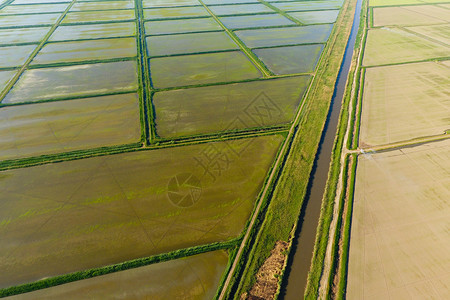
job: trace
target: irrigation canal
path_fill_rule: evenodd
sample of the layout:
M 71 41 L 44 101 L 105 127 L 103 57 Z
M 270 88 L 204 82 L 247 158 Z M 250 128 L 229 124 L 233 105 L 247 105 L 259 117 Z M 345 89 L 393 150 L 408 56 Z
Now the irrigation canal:
M 328 176 L 332 150 L 337 130 L 337 127 L 348 75 L 350 68 L 355 42 L 359 27 L 362 0 L 358 0 L 356 7 L 354 19 L 351 31 L 336 83 L 330 109 L 318 149 L 309 183 L 304 205 L 298 221 L 297 229 L 293 243 L 279 299 L 292 300 L 296 300 L 301 299 L 304 294 L 314 248 L 317 227 L 320 214 L 322 200 Z

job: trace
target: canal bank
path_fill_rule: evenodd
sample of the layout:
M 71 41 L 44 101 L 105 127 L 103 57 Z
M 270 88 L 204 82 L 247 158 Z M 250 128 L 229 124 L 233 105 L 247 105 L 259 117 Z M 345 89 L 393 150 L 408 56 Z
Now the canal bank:
M 342 102 L 346 86 L 347 79 L 350 68 L 355 42 L 359 27 L 362 0 L 358 0 L 356 6 L 352 27 L 339 73 L 335 86 L 332 100 L 323 132 L 308 185 L 307 192 L 300 215 L 287 264 L 279 298 L 288 300 L 293 299 L 300 299 L 304 294 L 311 263 L 322 201 L 326 186 L 330 166 L 331 156 L 338 125 Z

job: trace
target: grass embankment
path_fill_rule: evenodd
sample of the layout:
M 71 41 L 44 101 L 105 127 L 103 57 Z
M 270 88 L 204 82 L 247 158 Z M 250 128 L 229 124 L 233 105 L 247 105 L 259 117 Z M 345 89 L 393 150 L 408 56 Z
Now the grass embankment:
M 152 264 L 185 257 L 211 251 L 227 249 L 237 246 L 240 241 L 240 237 L 226 242 L 219 242 L 182 249 L 166 253 L 143 258 L 136 259 L 121 263 L 98 268 L 76 272 L 59 276 L 49 278 L 31 283 L 0 289 L 0 297 L 5 297 L 29 292 L 80 280 L 86 279 L 111 273 L 146 266 Z
M 349 121 L 352 129 L 355 118 L 349 115 L 349 105 L 351 100 L 354 114 L 356 107 L 356 97 L 359 92 L 352 93 L 353 88 L 358 91 L 360 81 L 356 80 L 356 87 L 354 87 L 355 82 L 353 80 L 356 76 L 359 78 L 358 60 L 361 53 L 358 46 L 364 37 L 364 23 L 366 18 L 364 4 L 360 16 L 359 30 L 356 38 L 351 67 L 349 72 L 338 125 L 337 133 L 332 152 L 332 158 L 323 200 L 317 233 L 310 273 L 308 275 L 308 281 L 305 296 L 308 298 L 317 298 L 319 289 L 320 279 L 322 275 L 327 247 L 329 241 L 330 227 L 333 217 L 334 205 L 337 194 L 337 187 L 341 170 L 342 167 L 343 177 L 343 184 L 342 191 L 346 190 L 346 180 L 348 158 L 345 159 L 344 167 L 340 164 L 343 153 L 346 132 Z M 344 206 L 345 192 L 342 192 L 338 209 L 337 228 L 340 228 L 341 218 Z M 335 259 L 331 259 L 331 273 L 328 279 L 327 294 L 327 298 L 330 294 L 333 279 L 333 274 Z M 332 256 L 337 252 L 337 243 L 339 239 L 339 230 L 335 231 L 332 249 Z M 352 139 L 353 135 L 349 133 L 348 140 Z
M 348 261 L 349 250 L 351 222 L 352 218 L 353 200 L 355 183 L 355 179 L 357 163 L 357 155 L 352 153 L 352 162 L 349 181 L 348 186 L 347 209 L 345 213 L 345 218 L 342 231 L 342 253 L 339 262 L 339 269 L 337 290 L 336 295 L 336 299 L 340 300 L 345 298 L 346 289 L 347 283 Z
M 289 154 L 285 159 L 285 167 L 276 186 L 263 223 L 257 237 L 250 239 L 248 244 L 254 247 L 240 260 L 243 268 L 241 281 L 238 277 L 240 273 L 236 271 L 233 286 L 228 292 L 229 296 L 232 292 L 237 299 L 241 293 L 250 289 L 255 280 L 255 274 L 268 256 L 278 240 L 289 241 L 292 229 L 297 222 L 301 210 L 309 179 L 315 158 L 322 131 L 324 127 L 338 74 L 352 24 L 352 17 L 357 1 L 349 1 L 345 6 L 332 32 L 330 40 L 318 65 L 317 74 L 310 88 L 304 108 L 301 112 L 302 118 L 296 126 L 297 131 L 292 142 L 292 148 Z

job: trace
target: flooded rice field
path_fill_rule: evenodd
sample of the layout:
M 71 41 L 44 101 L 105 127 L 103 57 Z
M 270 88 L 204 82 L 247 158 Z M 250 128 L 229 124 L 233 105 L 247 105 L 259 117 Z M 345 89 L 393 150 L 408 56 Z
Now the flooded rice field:
M 333 29 L 342 1 L 336 1 L 178 0 L 15 0 L 0 3 L 0 269 L 0 295 L 18 294 L 39 289 L 38 279 L 54 286 L 54 276 L 66 284 L 17 296 L 21 298 L 77 298 L 87 296 L 147 297 L 164 299 L 180 297 L 206 299 L 213 298 L 228 263 L 230 249 L 238 245 L 240 236 L 252 214 L 281 146 L 315 75 L 316 67 Z M 80 275 L 85 269 L 103 270 L 114 264 L 143 259 L 165 253 L 176 259 L 91 278 Z M 189 247 L 201 254 L 182 258 L 175 252 Z

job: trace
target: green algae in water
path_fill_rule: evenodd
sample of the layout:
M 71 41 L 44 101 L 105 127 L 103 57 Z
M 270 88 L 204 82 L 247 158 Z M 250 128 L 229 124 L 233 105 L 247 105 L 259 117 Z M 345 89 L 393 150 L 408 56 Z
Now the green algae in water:
M 137 65 L 135 61 L 126 61 L 122 62 L 118 62 L 81 65 L 38 69 L 26 70 L 10 92 L 7 94 L 2 103 L 12 103 L 29 102 L 52 99 L 62 97 L 92 95 L 103 93 L 108 93 L 135 90 L 138 88 L 137 77 Z
M 144 18 L 148 20 L 153 20 L 171 18 L 175 18 L 173 19 L 179 18 L 202 17 L 209 17 L 208 11 L 201 7 L 183 7 L 181 8 L 162 8 L 148 9 L 144 9 Z
M 150 64 L 153 83 L 155 88 L 163 88 L 190 85 L 234 81 L 256 78 L 261 76 L 260 72 L 248 59 L 243 53 L 238 51 L 234 52 L 215 53 L 170 57 L 154 58 L 150 59 Z
M 135 38 L 122 38 L 118 39 L 110 39 L 83 41 L 67 42 L 51 43 L 45 45 L 32 62 L 32 64 L 43 64 L 67 62 L 75 62 L 89 60 L 107 59 L 125 57 L 134 57 L 137 55 L 136 40 Z
M 209 7 L 212 12 L 218 16 L 235 15 L 245 14 L 264 13 L 274 13 L 274 11 L 268 7 L 264 5 L 259 3 L 260 4 L 248 4 L 234 5 L 212 6 Z
M 13 67 L 18 67 L 22 65 L 27 60 L 30 55 L 35 49 L 38 46 L 34 45 L 29 45 L 25 46 L 14 46 L 0 47 L 0 68 Z
M 152 103 L 154 104 L 156 113 L 156 128 L 159 136 L 167 138 L 226 131 L 266 126 L 287 124 L 293 120 L 296 111 L 310 81 L 310 76 L 295 77 L 213 86 L 170 91 L 158 92 L 154 95 Z M 259 107 L 264 113 L 259 113 Z
M 42 278 L 111 264 L 197 245 L 229 240 L 240 234 L 252 212 L 258 194 L 283 138 L 279 135 L 268 136 L 231 141 L 103 156 L 0 172 L 0 218 L 2 242 L 0 246 L 0 287 L 4 287 L 37 280 Z M 183 177 L 187 173 L 200 180 L 202 191 L 189 206 L 178 206 L 174 204 L 177 197 L 168 198 L 169 184 L 173 178 Z M 206 173 L 200 162 L 204 165 L 210 151 L 220 154 L 221 161 L 213 162 L 215 167 Z M 216 169 L 219 162 L 222 169 Z M 18 260 L 26 263 L 18 264 Z
M 128 298 L 139 299 L 200 299 L 209 300 L 214 298 L 217 289 L 222 275 L 227 265 L 228 257 L 226 251 L 213 251 L 192 256 L 182 259 L 177 259 L 128 270 L 91 278 L 20 295 L 22 300 L 33 299 L 77 299 L 84 298 L 109 299 L 125 294 Z
M 6 107 L 0 108 L 0 152 L 0 159 L 8 159 L 85 149 L 133 143 L 140 141 L 139 104 L 137 94 L 123 94 L 82 99 Z
M 56 22 L 60 15 L 58 14 L 35 14 L 31 15 L 26 15 L 26 18 L 22 15 L 14 15 L 0 16 L 0 28 L 13 27 L 29 26 L 38 25 L 52 25 Z
M 283 16 L 278 14 L 269 14 L 267 15 L 251 15 L 241 16 L 221 17 L 220 20 L 227 28 L 232 29 L 242 29 L 249 28 L 279 26 L 292 25 L 296 24 Z
M 150 56 L 156 56 L 176 54 L 183 54 L 207 52 L 214 51 L 235 49 L 239 49 L 239 46 L 224 32 L 214 32 L 210 33 L 198 33 L 174 35 L 155 36 L 147 37 L 148 52 Z
M 334 23 L 336 20 L 339 13 L 339 10 L 327 10 L 325 11 L 315 11 L 299 12 L 295 12 L 289 13 L 289 15 L 295 18 L 301 22 L 301 23 L 306 24 L 330 23 Z
M 147 35 L 153 35 L 168 34 L 179 33 L 198 32 L 202 32 L 215 31 L 222 30 L 222 28 L 214 19 L 210 18 L 199 18 L 197 19 L 168 20 L 145 22 L 145 31 Z
M 330 35 L 333 25 L 331 24 L 325 24 L 321 25 L 316 25 L 296 27 L 259 29 L 251 30 L 242 30 L 236 31 L 236 35 L 250 48 L 263 47 L 267 47 L 283 45 L 303 44 L 312 43 L 325 43 Z
M 62 41 L 69 40 L 90 39 L 107 38 L 127 36 L 132 36 L 136 35 L 136 26 L 134 22 L 122 22 L 120 23 L 94 24 L 84 25 L 59 26 L 51 36 L 49 41 Z
M 133 9 L 134 7 L 134 2 L 130 1 L 106 1 L 102 2 L 76 2 L 72 7 L 70 11 L 80 11 L 99 10 L 103 10 L 124 9 Z
M 71 12 L 66 15 L 61 24 L 76 23 L 83 23 L 105 21 L 117 21 L 134 20 L 135 18 L 134 10 L 112 10 L 110 11 L 103 11 L 100 13 L 96 11 Z
M 0 45 L 23 43 L 28 43 L 33 42 L 37 43 L 41 41 L 43 37 L 47 34 L 50 28 L 48 27 L 38 27 L 34 28 L 0 29 Z
M 313 72 L 316 66 L 323 49 L 323 44 L 318 45 L 307 45 L 293 46 L 259 49 L 253 50 L 253 51 L 271 71 L 278 75 L 297 73 L 304 73 Z

